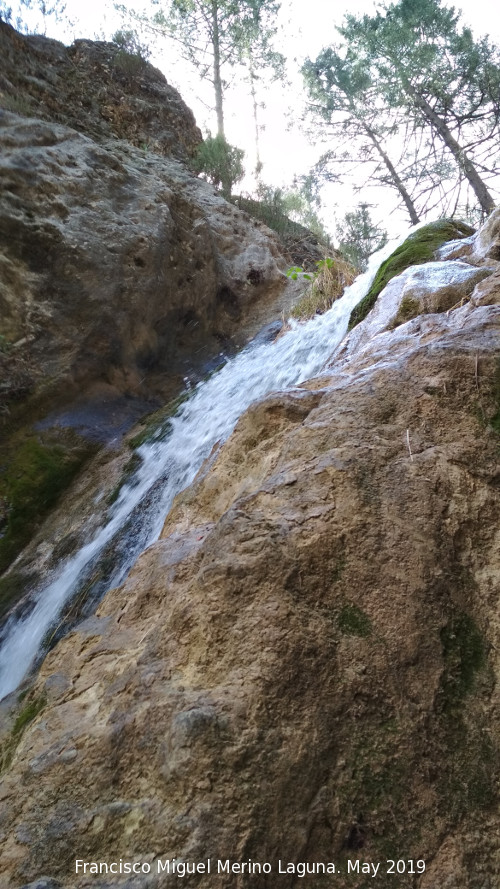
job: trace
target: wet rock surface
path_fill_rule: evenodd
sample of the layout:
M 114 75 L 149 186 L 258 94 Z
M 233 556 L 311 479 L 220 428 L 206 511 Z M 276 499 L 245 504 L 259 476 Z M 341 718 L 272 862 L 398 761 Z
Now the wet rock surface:
M 123 586 L 107 594 L 93 620 L 76 629 L 50 652 L 23 706 L 36 713 L 13 743 L 6 728 L 9 761 L 0 791 L 2 805 L 0 867 L 7 885 L 17 887 L 43 877 L 69 887 L 129 886 L 128 877 L 75 875 L 75 858 L 91 861 L 137 860 L 151 864 L 152 874 L 134 877 L 134 886 L 169 886 L 179 878 L 155 876 L 157 860 L 270 862 L 272 873 L 201 873 L 184 877 L 186 886 L 293 887 L 297 873 L 279 874 L 279 862 L 335 862 L 339 872 L 332 877 L 308 876 L 308 885 L 365 888 L 373 884 L 371 875 L 347 873 L 349 861 L 382 863 L 376 883 L 380 889 L 395 887 L 386 860 L 427 861 L 425 874 L 398 873 L 400 889 L 496 889 L 499 875 L 498 748 L 500 501 L 498 488 L 499 420 L 499 310 L 497 275 L 492 271 L 458 307 L 413 318 L 388 329 L 403 300 L 393 281 L 390 310 L 382 320 L 372 313 L 347 337 L 345 348 L 323 375 L 294 390 L 275 394 L 253 405 L 241 418 L 229 440 L 208 458 L 193 485 L 175 500 L 160 539 L 142 555 Z
M 160 72 L 111 44 L 77 41 L 71 48 L 42 37 L 26 37 L 0 22 L 0 49 L 4 63 L 0 84 L 0 174 L 2 186 L 0 202 L 0 353 L 2 417 L 38 419 L 84 395 L 91 400 L 94 384 L 113 386 L 116 397 L 169 397 L 178 392 L 187 373 L 199 374 L 216 355 L 235 348 L 250 315 L 256 328 L 269 320 L 269 304 L 286 287 L 285 262 L 273 233 L 215 194 L 210 186 L 189 173 L 189 161 L 202 137 L 188 108 Z
M 201 136 L 190 110 L 158 70 L 112 44 L 81 40 L 68 47 L 47 38 L 21 35 L 0 21 L 0 325 L 0 464 L 5 471 L 0 479 L 0 572 L 13 560 L 26 540 L 26 526 L 36 532 L 54 497 L 31 504 L 22 530 L 12 531 L 16 511 L 15 480 L 17 454 L 46 443 L 71 458 L 67 448 L 68 429 L 90 453 L 95 443 L 116 446 L 134 422 L 195 384 L 237 350 L 269 320 L 277 318 L 296 292 L 283 273 L 288 263 L 274 234 L 216 194 L 211 187 L 190 173 L 189 164 Z M 27 480 L 40 474 L 28 460 L 22 470 Z

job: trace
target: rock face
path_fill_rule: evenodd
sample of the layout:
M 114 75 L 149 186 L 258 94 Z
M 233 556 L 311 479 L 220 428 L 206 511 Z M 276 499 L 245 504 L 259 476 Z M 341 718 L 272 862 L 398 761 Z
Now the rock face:
M 169 85 L 162 73 L 135 55 L 126 53 L 115 44 L 78 39 L 70 48 L 43 36 L 23 36 L 1 21 L 0 26 L 0 47 L 2 55 L 2 72 L 0 76 L 1 107 L 9 111 L 64 124 L 98 141 L 117 138 L 155 153 L 188 161 L 202 137 L 192 114 L 176 90 Z
M 193 176 L 185 165 L 201 137 L 191 113 L 158 71 L 110 45 L 78 40 L 70 49 L 45 38 L 25 38 L 0 22 L 0 51 L 5 64 L 1 79 L 0 143 L 2 188 L 0 202 L 0 344 L 10 343 L 9 360 L 1 354 L 5 381 L 1 392 L 8 403 L 32 393 L 36 414 L 43 394 L 44 410 L 86 392 L 96 384 L 112 386 L 115 393 L 142 396 L 173 391 L 186 372 L 187 357 L 217 355 L 255 306 L 271 300 L 284 285 L 285 261 L 271 232 L 217 196 L 209 185 Z
M 307 885 L 366 888 L 378 864 L 377 887 L 411 889 L 497 889 L 499 875 L 498 742 L 500 508 L 498 464 L 500 401 L 498 274 L 494 259 L 490 276 L 479 283 L 466 304 L 446 312 L 421 315 L 391 329 L 403 299 L 405 276 L 384 321 L 368 318 L 355 329 L 324 376 L 255 404 L 240 420 L 231 438 L 206 463 L 192 487 L 176 499 L 159 541 L 143 554 L 123 587 L 107 594 L 96 616 L 80 626 L 48 655 L 33 689 L 18 710 L 4 746 L 0 864 L 6 886 L 36 885 L 41 877 L 63 887 L 149 887 L 177 885 L 178 876 L 157 875 L 159 859 L 211 864 L 212 870 L 185 876 L 185 886 L 292 887 L 301 879 L 302 864 L 335 862 L 334 877 L 310 869 Z M 88 862 L 142 862 L 144 871 L 136 876 L 75 873 L 75 859 Z M 247 861 L 270 865 L 271 873 L 249 872 Z M 218 860 L 239 864 L 239 869 L 217 873 Z M 396 876 L 389 872 L 391 859 L 401 863 Z
M 40 459 L 46 462 L 58 454 L 64 464 L 76 443 L 82 456 L 93 452 L 94 443 L 118 439 L 138 419 L 220 364 L 222 353 L 231 352 L 269 319 L 270 305 L 290 291 L 278 240 L 270 230 L 219 197 L 212 188 L 189 172 L 189 161 L 202 137 L 188 108 L 158 70 L 111 44 L 79 40 L 70 48 L 42 37 L 24 37 L 0 22 L 0 165 L 0 465 L 7 468 L 7 480 L 0 478 L 0 573 L 11 563 L 54 501 L 53 492 L 36 503 L 38 486 L 33 484 L 28 513 L 23 519 L 16 495 L 19 455 L 41 448 Z M 28 458 L 21 469 L 26 479 L 39 479 L 37 468 Z M 66 428 L 82 440 L 67 440 Z M 6 604 L 0 588 L 0 614 Z

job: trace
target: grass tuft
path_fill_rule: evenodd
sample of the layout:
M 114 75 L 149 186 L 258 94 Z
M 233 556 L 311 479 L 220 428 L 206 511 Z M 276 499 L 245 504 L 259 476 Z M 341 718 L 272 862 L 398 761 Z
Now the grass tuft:
M 291 316 L 299 320 L 307 320 L 318 314 L 322 314 L 330 309 L 334 302 L 342 295 L 345 288 L 351 284 L 356 276 L 354 268 L 344 260 L 336 259 L 331 261 L 321 260 L 318 264 L 319 270 L 310 284 L 305 294 L 292 309 Z

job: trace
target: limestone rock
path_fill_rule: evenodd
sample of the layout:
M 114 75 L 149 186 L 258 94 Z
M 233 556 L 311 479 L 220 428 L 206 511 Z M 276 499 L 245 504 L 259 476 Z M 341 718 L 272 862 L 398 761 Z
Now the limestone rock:
M 70 47 L 40 35 L 23 36 L 8 25 L 0 21 L 0 50 L 2 58 L 2 73 L 0 79 L 0 107 L 21 114 L 67 125 L 97 141 L 118 138 L 153 152 L 187 162 L 202 139 L 193 115 L 175 89 L 168 84 L 162 73 L 136 56 L 128 54 L 114 44 L 100 41 L 78 40 Z
M 498 485 L 498 306 L 467 304 L 449 313 L 425 315 L 377 336 L 302 389 L 270 396 L 243 415 L 230 439 L 212 455 L 190 490 L 177 498 L 160 539 L 143 554 L 123 586 L 108 593 L 93 620 L 77 628 L 48 655 L 27 702 L 43 706 L 17 742 L 3 780 L 0 867 L 13 888 L 43 876 L 67 887 L 171 886 L 179 877 L 154 876 L 159 860 L 270 862 L 272 874 L 186 875 L 185 886 L 290 887 L 293 877 L 278 873 L 279 862 L 335 862 L 340 872 L 330 879 L 341 889 L 368 884 L 347 873 L 347 861 L 381 862 L 380 888 L 395 886 L 386 860 L 427 861 L 427 872 L 397 876 L 400 889 L 433 889 L 437 883 L 459 889 L 495 889 L 500 846 L 497 808 L 499 632 L 497 605 L 500 528 Z M 75 861 L 140 861 L 152 867 L 152 875 L 129 877 L 75 875 Z
M 278 292 L 286 279 L 280 270 L 284 264 L 276 241 L 218 196 L 207 184 L 189 175 L 178 162 L 148 155 L 124 143 L 103 146 L 61 125 L 21 118 L 5 113 L 1 122 L 3 192 L 0 207 L 0 238 L 3 252 L 2 331 L 7 339 L 24 347 L 39 378 L 56 380 L 58 387 L 75 394 L 97 379 L 113 384 L 120 392 L 145 392 L 144 377 L 178 370 L 181 358 L 210 339 L 229 337 L 257 300 Z
M 100 386 L 109 386 L 113 394 L 141 397 L 175 394 L 190 368 L 203 365 L 233 345 L 231 341 L 251 314 L 254 326 L 267 322 L 266 307 L 287 286 L 280 246 L 272 232 L 220 198 L 207 183 L 193 176 L 186 165 L 201 137 L 190 111 L 160 73 L 144 62 L 138 71 L 125 71 L 118 46 L 79 40 L 70 49 L 43 37 L 24 37 L 0 21 L 0 49 L 6 66 L 0 84 L 0 134 L 0 318 L 0 358 L 4 412 L 31 396 L 28 413 L 36 418 Z
M 344 342 L 343 354 L 351 354 L 360 349 L 376 335 L 384 331 L 398 326 L 418 316 L 447 311 L 458 306 L 470 296 L 478 283 L 485 279 L 489 280 L 493 270 L 491 267 L 476 267 L 460 260 L 450 260 L 445 262 L 429 262 L 423 265 L 412 266 L 391 280 L 378 297 L 374 307 L 366 318 L 354 328 Z

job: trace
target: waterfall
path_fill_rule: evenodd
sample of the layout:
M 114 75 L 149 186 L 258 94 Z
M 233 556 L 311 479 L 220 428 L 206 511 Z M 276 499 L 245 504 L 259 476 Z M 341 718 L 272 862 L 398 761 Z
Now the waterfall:
M 125 547 L 126 554 L 111 579 L 108 589 L 120 583 L 141 551 L 158 538 L 174 497 L 190 484 L 215 443 L 228 437 L 240 416 L 251 403 L 273 391 L 293 387 L 319 374 L 345 335 L 351 310 L 365 295 L 381 262 L 398 246 L 393 242 L 372 257 L 367 272 L 357 278 L 328 312 L 303 324 L 293 323 L 291 329 L 275 342 L 250 344 L 207 381 L 199 384 L 191 397 L 183 403 L 177 415 L 169 420 L 169 436 L 141 446 L 139 450 L 142 462 L 134 477 L 122 488 L 110 518 L 82 548 L 65 562 L 45 586 L 34 593 L 34 607 L 26 614 L 8 619 L 0 652 L 0 700 L 16 688 L 36 662 L 44 638 L 76 591 L 89 570 L 109 542 L 129 526 L 131 514 L 142 503 L 147 502 Z

